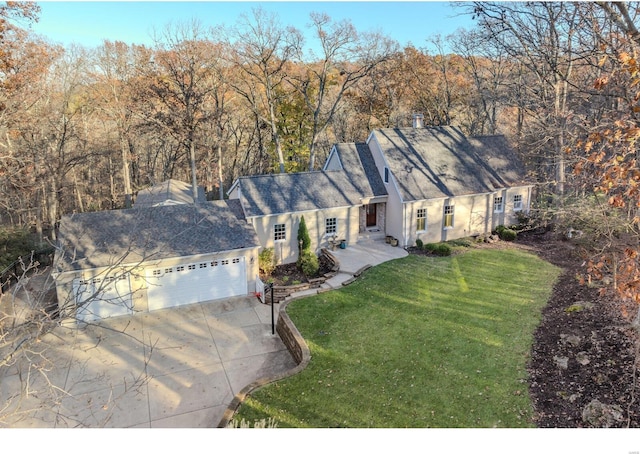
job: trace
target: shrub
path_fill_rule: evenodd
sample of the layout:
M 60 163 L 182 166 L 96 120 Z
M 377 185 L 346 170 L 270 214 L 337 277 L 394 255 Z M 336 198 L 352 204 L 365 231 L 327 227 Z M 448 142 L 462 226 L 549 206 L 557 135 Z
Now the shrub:
M 425 244 L 424 244 L 422 249 L 426 251 L 433 252 L 437 246 L 437 243 L 427 243 Z
M 452 251 L 450 246 L 445 243 L 428 243 L 424 245 L 423 249 L 428 251 L 438 256 L 450 256 Z
M 28 256 L 33 250 L 38 249 L 30 234 L 26 229 L 14 228 L 8 228 L 0 227 L 0 271 L 11 264 L 21 256 Z
M 314 253 L 309 250 L 301 251 L 297 264 L 297 266 L 307 278 L 312 277 L 316 275 L 319 269 L 319 262 L 318 258 Z
M 441 256 L 450 256 L 452 251 L 450 246 L 448 244 L 444 243 L 439 243 L 438 246 L 435 251 L 434 251 L 436 255 Z
M 308 231 L 304 217 L 305 216 L 301 216 L 297 235 L 298 245 L 301 246 L 301 252 L 308 251 L 310 247 L 311 243 L 310 237 Z
M 424 249 L 423 248 L 424 245 L 422 240 L 420 239 L 416 239 L 416 247 L 420 249 Z
M 516 231 L 511 229 L 507 228 L 503 229 L 501 233 L 499 233 L 500 238 L 505 241 L 513 241 L 515 240 L 517 236 L 517 232 Z
M 499 225 L 495 228 L 495 232 L 500 236 L 505 229 L 506 231 L 506 227 L 503 225 Z
M 275 259 L 274 252 L 273 248 L 264 248 L 259 254 L 258 260 L 259 262 L 259 268 L 261 272 L 265 275 L 270 275 L 274 271 L 275 267 Z

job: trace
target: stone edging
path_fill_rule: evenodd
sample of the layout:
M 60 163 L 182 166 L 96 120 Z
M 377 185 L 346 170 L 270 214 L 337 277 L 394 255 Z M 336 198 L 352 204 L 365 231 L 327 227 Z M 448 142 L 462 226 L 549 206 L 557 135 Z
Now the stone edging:
M 248 385 L 237 394 L 227 408 L 217 428 L 226 428 L 232 419 L 240 405 L 250 393 L 263 386 L 268 384 L 294 375 L 305 369 L 309 363 L 311 358 L 310 351 L 302 336 L 295 326 L 286 312 L 286 308 L 291 301 L 294 301 L 299 298 L 294 297 L 284 302 L 280 308 L 276 329 L 277 332 L 298 364 L 297 366 L 290 370 L 272 377 L 267 377 L 256 381 Z
M 311 356 L 310 351 L 306 342 L 286 312 L 286 308 L 291 302 L 307 296 L 294 296 L 286 299 L 282 304 L 279 311 L 276 327 L 276 331 L 285 344 L 287 348 L 298 365 L 290 370 L 275 376 L 260 379 L 248 385 L 237 394 L 227 408 L 217 428 L 226 428 L 236 413 L 240 405 L 246 398 L 249 394 L 261 387 L 268 384 L 297 374 L 306 368 L 310 362 Z M 340 266 L 339 262 L 335 256 L 325 249 L 321 250 L 334 265 L 332 271 L 332 275 L 337 274 Z M 342 285 L 347 285 L 355 280 L 365 271 L 371 267 L 371 265 L 366 265 L 354 273 L 352 278 Z M 322 293 L 320 288 L 317 293 Z M 333 289 L 322 289 L 326 291 Z
M 320 288 L 323 283 L 328 279 L 334 276 L 339 272 L 340 266 L 339 261 L 325 248 L 321 248 L 321 255 L 323 256 L 331 263 L 332 267 L 330 271 L 322 276 L 317 278 L 311 279 L 308 282 L 286 286 L 280 286 L 274 285 L 273 289 L 274 295 L 274 302 L 279 303 L 288 299 L 293 294 L 306 290 Z

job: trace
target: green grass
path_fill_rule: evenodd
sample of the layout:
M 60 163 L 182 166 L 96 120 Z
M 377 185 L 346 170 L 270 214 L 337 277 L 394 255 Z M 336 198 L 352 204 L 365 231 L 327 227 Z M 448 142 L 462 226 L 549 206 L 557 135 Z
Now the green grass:
M 311 363 L 300 374 L 260 389 L 242 404 L 236 419 L 250 421 L 273 417 L 281 427 L 531 427 L 532 408 L 528 393 L 526 368 L 534 330 L 560 270 L 533 255 L 515 250 L 491 250 L 471 249 L 462 254 L 444 258 L 410 256 L 372 268 L 357 282 L 345 288 L 296 301 L 286 309 L 311 349 Z

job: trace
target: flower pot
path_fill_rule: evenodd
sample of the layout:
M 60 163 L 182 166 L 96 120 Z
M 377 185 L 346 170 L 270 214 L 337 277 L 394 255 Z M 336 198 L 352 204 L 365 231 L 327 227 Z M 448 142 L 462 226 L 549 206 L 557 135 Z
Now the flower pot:
M 392 238 L 391 238 L 390 242 L 391 246 L 396 247 L 398 246 L 398 239 Z
M 346 240 L 341 240 L 340 244 L 340 248 L 342 249 L 346 249 Z

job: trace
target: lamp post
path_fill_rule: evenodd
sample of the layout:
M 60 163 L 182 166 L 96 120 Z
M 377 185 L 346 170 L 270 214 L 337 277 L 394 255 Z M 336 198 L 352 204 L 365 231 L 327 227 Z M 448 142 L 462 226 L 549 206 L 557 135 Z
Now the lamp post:
M 271 315 L 272 335 L 276 334 L 275 333 L 275 325 L 274 304 L 274 297 L 273 286 L 274 286 L 273 282 L 272 282 L 268 284 L 268 286 L 271 296 Z

